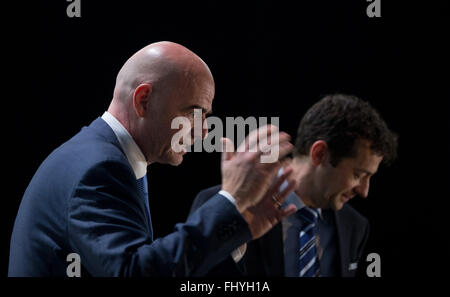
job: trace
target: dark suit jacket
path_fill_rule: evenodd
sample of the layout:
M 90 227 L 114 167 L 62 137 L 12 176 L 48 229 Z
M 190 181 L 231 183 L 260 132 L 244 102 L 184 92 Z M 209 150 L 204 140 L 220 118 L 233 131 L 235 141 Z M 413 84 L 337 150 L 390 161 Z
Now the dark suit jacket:
M 284 276 L 284 261 L 282 231 L 282 225 L 278 224 L 264 236 L 247 244 L 247 250 L 245 256 L 237 265 L 230 256 L 223 262 L 212 269 L 208 274 L 215 276 L 231 276 L 235 275 L 258 276 Z M 362 255 L 364 247 L 368 237 L 369 231 L 369 225 L 367 220 L 349 205 L 345 204 L 343 208 L 338 211 L 334 211 L 338 243 L 340 270 L 340 275 L 344 277 L 351 277 L 356 275 L 356 268 L 350 263 L 358 263 Z M 214 198 L 214 196 L 220 189 L 220 185 L 201 191 L 197 196 L 191 208 L 191 215 L 202 205 Z
M 233 204 L 220 195 L 212 195 L 217 197 L 201 207 L 183 224 L 177 224 L 174 232 L 163 238 L 152 241 L 143 197 L 138 187 L 135 175 L 113 131 L 102 119 L 98 118 L 88 127 L 84 127 L 78 134 L 51 153 L 38 169 L 25 192 L 15 221 L 10 247 L 9 276 L 66 276 L 67 262 L 67 255 L 74 252 L 80 255 L 82 267 L 82 276 L 189 276 L 203 275 L 215 264 L 224 260 L 231 251 L 251 238 L 249 227 Z

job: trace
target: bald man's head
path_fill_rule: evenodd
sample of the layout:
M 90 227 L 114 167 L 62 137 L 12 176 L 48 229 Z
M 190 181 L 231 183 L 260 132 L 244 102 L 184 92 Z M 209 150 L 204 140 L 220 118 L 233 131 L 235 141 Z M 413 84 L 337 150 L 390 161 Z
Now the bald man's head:
M 190 79 L 195 79 L 197 75 L 203 78 L 209 78 L 213 83 L 213 77 L 206 63 L 194 53 L 188 49 L 176 43 L 164 41 L 150 44 L 137 52 L 127 60 L 118 73 L 114 93 L 114 99 L 125 101 L 130 99 L 130 92 L 136 89 L 142 83 L 147 82 L 153 84 L 153 88 L 158 87 L 159 83 L 162 87 L 170 84 L 173 88 L 175 83 L 188 83 Z
M 147 158 L 148 163 L 155 162 L 170 163 L 176 165 L 180 163 L 182 158 L 167 148 L 167 141 L 176 131 L 170 130 L 170 123 L 176 116 L 187 116 L 196 108 L 201 108 L 206 112 L 210 110 L 214 94 L 214 81 L 211 73 L 205 62 L 190 50 L 176 43 L 164 41 L 151 44 L 140 50 L 127 60 L 118 73 L 112 101 L 108 111 L 116 117 L 130 133 Z

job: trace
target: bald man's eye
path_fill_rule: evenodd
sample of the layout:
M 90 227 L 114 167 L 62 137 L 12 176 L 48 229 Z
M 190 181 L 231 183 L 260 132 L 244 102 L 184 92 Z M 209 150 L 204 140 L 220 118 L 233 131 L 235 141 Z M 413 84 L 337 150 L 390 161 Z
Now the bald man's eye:
M 202 118 L 204 113 L 203 112 L 199 113 L 201 112 L 192 112 L 193 116 L 198 118 Z
M 192 119 L 194 118 L 195 114 L 195 112 L 194 111 L 190 111 L 187 116 Z

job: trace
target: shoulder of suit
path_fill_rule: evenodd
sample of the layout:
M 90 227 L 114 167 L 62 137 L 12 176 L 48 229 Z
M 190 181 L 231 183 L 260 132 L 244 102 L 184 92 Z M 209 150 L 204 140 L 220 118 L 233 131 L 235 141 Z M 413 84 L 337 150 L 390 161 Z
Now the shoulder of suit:
M 106 162 L 113 163 L 117 163 L 123 165 L 122 168 L 129 167 L 130 172 L 132 169 L 125 155 L 119 147 L 112 143 L 104 140 L 104 139 L 80 132 L 69 140 L 54 150 L 47 158 L 44 163 L 56 169 L 61 167 L 62 170 L 69 170 L 75 174 L 77 172 L 81 173 L 90 169 L 98 165 Z

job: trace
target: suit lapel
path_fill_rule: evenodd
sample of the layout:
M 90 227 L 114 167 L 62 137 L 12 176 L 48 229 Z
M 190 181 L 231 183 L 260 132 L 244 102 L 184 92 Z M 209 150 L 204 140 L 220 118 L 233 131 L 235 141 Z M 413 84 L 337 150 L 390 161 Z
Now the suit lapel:
M 348 244 L 350 241 L 349 235 L 350 235 L 348 228 L 342 216 L 340 211 L 334 211 L 335 218 L 337 234 L 339 246 L 340 264 L 341 276 L 348 276 L 348 272 L 349 258 L 348 249 L 350 248 Z
M 108 142 L 118 147 L 126 159 L 126 155 L 117 137 L 111 127 L 100 117 L 99 117 L 89 125 L 89 128 L 102 137 Z M 146 199 L 145 194 L 140 192 L 139 194 L 141 199 L 139 199 L 142 209 L 146 218 L 146 222 L 147 229 L 153 241 L 153 231 L 151 222 L 151 218 L 148 201 L 148 196 Z M 143 187 L 147 192 L 148 190 L 147 179 L 145 179 L 145 183 Z
M 284 252 L 282 234 L 282 224 L 280 223 L 276 226 L 264 236 L 258 240 L 258 243 L 262 258 L 261 260 L 264 268 L 265 276 L 284 276 L 285 272 L 284 261 Z M 342 277 L 352 276 L 349 273 L 349 265 L 350 261 L 349 256 L 350 243 L 351 235 L 349 231 L 351 226 L 348 226 L 347 221 L 341 211 L 334 211 L 334 215 L 338 242 L 338 247 L 340 267 L 340 273 Z
M 282 237 L 282 226 L 279 222 L 275 227 L 259 240 L 259 244 L 261 252 L 263 264 L 266 276 L 284 276 L 284 253 Z

